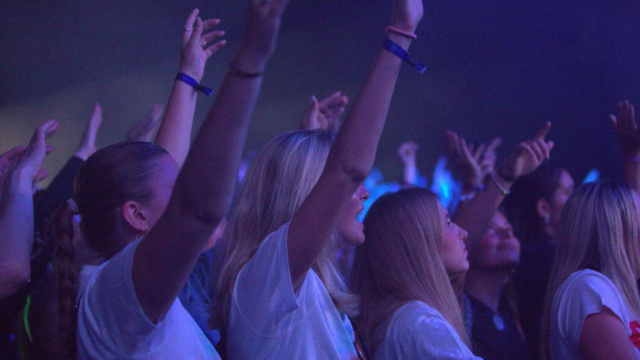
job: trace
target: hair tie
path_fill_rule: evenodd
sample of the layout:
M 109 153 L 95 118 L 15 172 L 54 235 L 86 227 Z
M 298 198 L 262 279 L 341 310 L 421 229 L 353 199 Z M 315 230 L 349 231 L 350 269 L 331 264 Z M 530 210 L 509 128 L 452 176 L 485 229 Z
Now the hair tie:
M 67 203 L 71 209 L 73 213 L 73 215 L 78 215 L 79 213 L 79 209 L 77 203 L 72 199 L 74 198 L 71 198 L 67 200 Z

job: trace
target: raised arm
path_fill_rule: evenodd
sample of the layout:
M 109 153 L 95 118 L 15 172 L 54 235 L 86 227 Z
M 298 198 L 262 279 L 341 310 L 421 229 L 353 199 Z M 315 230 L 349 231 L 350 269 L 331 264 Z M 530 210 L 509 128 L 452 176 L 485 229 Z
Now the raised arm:
M 381 49 L 365 83 L 358 94 L 338 134 L 329 154 L 328 159 L 320 179 L 293 218 L 288 235 L 288 249 L 292 284 L 295 289 L 301 284 L 308 271 L 325 247 L 336 227 L 349 200 L 370 172 L 374 162 L 377 147 L 386 118 L 402 62 L 400 58 L 387 50 Z M 422 0 L 394 0 L 391 26 L 406 32 L 414 33 L 417 26 L 423 15 L 423 7 Z M 387 37 L 406 50 L 410 47 L 411 38 L 390 32 Z
M 55 133 L 58 123 L 54 120 L 49 120 L 38 127 L 29 144 L 10 165 L 3 185 L 4 189 L 0 201 L 0 299 L 4 299 L 13 294 L 28 282 L 30 275 L 30 258 L 34 237 L 34 214 L 32 196 L 33 185 L 46 177 L 47 173 L 42 167 L 43 160 L 48 150 L 45 141 Z M 14 148 L 10 156 L 16 153 Z
M 544 139 L 552 123 L 547 122 L 538 132 L 533 139 L 519 144 L 512 152 L 509 158 L 504 162 L 496 173 L 486 180 L 486 185 L 473 199 L 459 208 L 455 216 L 455 222 L 469 233 L 466 243 L 469 251 L 473 251 L 475 246 L 486 230 L 495 212 L 499 207 L 513 184 L 519 177 L 529 174 L 537 169 L 544 161 L 550 157 L 550 153 L 554 146 L 553 142 Z
M 151 320 L 156 321 L 168 310 L 186 281 L 201 252 L 215 228 L 223 218 L 232 198 L 246 135 L 261 86 L 261 74 L 265 69 L 274 49 L 282 14 L 286 6 L 287 0 L 274 0 L 270 2 L 251 0 L 247 19 L 241 44 L 210 111 L 199 132 L 177 180 L 167 209 L 156 225 L 139 245 L 134 256 L 132 277 L 137 297 L 145 313 Z M 198 36 L 204 26 L 198 19 L 194 28 L 194 35 Z M 199 39 L 195 36 L 187 46 L 199 46 Z
M 141 141 L 150 142 L 160 126 L 164 109 L 164 105 L 156 103 L 145 117 L 131 125 L 127 130 L 125 134 L 127 141 Z
M 636 192 L 640 194 L 640 133 L 635 115 L 634 106 L 626 100 L 617 104 L 616 111 L 616 115 L 611 114 L 610 119 L 624 153 L 625 167 L 625 179 L 632 187 Z
M 189 151 L 193 121 L 198 93 L 193 88 L 183 81 L 175 80 L 157 136 L 155 143 L 168 151 L 181 168 Z M 212 19 L 203 21 L 198 17 L 199 9 L 194 9 L 183 26 L 182 49 L 178 72 L 189 76 L 198 83 L 202 80 L 207 60 L 216 52 L 226 44 L 225 40 L 219 41 L 207 47 L 210 42 L 223 35 L 225 31 L 215 31 L 204 34 L 195 34 L 196 26 L 200 26 L 203 32 L 211 27 L 219 24 L 220 19 Z M 198 40 L 196 44 L 193 39 Z
M 414 187 L 415 185 L 418 174 L 418 171 L 416 163 L 416 154 L 419 148 L 418 144 L 414 142 L 403 142 L 398 149 L 398 158 L 403 168 L 402 187 Z

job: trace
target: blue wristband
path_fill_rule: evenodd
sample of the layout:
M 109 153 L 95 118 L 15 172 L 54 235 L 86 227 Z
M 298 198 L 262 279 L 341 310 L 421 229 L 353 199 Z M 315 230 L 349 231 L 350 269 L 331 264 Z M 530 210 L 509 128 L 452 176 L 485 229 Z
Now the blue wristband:
M 403 61 L 408 63 L 412 67 L 422 74 L 426 71 L 426 66 L 415 61 L 406 50 L 391 40 L 386 37 L 383 43 L 383 48 L 388 51 L 399 57 Z
M 196 80 L 189 76 L 183 73 L 178 73 L 176 76 L 175 80 L 178 80 L 183 82 L 187 84 L 193 88 L 197 91 L 199 91 L 203 93 L 207 96 L 209 96 L 213 94 L 213 90 L 210 88 L 200 85 Z

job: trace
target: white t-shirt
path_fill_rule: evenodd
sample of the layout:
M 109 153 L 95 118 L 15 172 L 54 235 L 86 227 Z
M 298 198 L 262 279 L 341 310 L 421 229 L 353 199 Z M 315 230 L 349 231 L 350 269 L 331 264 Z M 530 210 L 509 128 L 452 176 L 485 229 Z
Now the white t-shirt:
M 483 360 L 473 354 L 471 350 L 463 343 L 458 334 L 440 313 L 423 302 L 419 301 L 413 301 L 405 304 L 396 310 L 392 316 L 387 327 L 385 337 L 373 355 L 373 360 L 386 360 L 390 359 L 399 360 L 428 359 L 451 360 Z
M 630 342 L 633 337 L 636 343 L 635 349 L 636 357 L 640 359 L 639 343 L 640 337 L 638 316 L 633 314 L 625 305 L 624 301 L 618 289 L 606 276 L 598 272 L 586 269 L 575 272 L 562 283 L 554 297 L 550 325 L 550 351 L 551 359 L 574 360 L 579 360 L 583 359 L 579 351 L 579 342 L 584 322 L 587 316 L 601 312 L 604 306 L 610 309 L 622 322 L 627 329 Z
M 86 282 L 86 277 L 91 268 L 83 269 L 79 294 L 77 333 L 78 353 L 80 359 L 136 359 L 157 360 L 182 359 L 221 359 L 214 348 L 193 319 L 183 307 L 177 298 L 167 313 L 157 324 L 153 324 L 145 315 L 136 297 L 131 276 L 131 271 L 134 252 L 140 241 L 135 241 L 109 260 L 93 270 Z
M 324 285 L 314 270 L 309 270 L 297 293 L 293 290 L 290 274 L 287 245 L 287 237 L 289 226 L 288 222 L 266 238 L 249 262 L 238 273 L 231 298 L 229 324 L 227 336 L 227 352 L 229 359 L 239 360 L 288 359 L 302 360 L 306 359 L 339 360 L 348 360 L 357 359 L 357 355 L 353 342 L 353 331 L 347 330 L 348 319 L 338 311 Z

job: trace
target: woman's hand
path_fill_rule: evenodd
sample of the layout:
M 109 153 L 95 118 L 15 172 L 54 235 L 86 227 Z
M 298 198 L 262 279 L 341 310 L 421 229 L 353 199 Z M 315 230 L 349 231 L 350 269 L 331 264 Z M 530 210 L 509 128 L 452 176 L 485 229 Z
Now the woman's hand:
M 142 141 L 151 142 L 154 134 L 160 126 L 164 108 L 162 104 L 154 104 L 154 105 L 150 112 L 142 119 L 130 126 L 126 133 L 126 139 L 129 141 Z
M 90 118 L 88 122 L 80 143 L 74 156 L 75 156 L 85 161 L 97 150 L 96 144 L 96 140 L 97 134 L 102 122 L 103 118 L 102 109 L 97 102 L 94 105 L 94 109 Z
M 267 63 L 275 49 L 276 42 L 280 28 L 282 15 L 287 6 L 288 0 L 250 0 L 249 8 L 242 38 L 236 59 L 233 62 L 234 67 L 238 70 L 250 73 L 261 73 L 265 68 Z
M 318 101 L 316 97 L 312 96 L 310 107 L 303 116 L 300 129 L 303 130 L 308 130 L 321 129 L 327 131 L 337 131 L 340 124 L 340 118 L 343 113 L 348 102 L 349 101 L 347 96 L 343 95 L 338 91 L 329 96 L 321 101 Z
M 392 19 L 390 25 L 401 30 L 413 33 L 421 20 L 423 16 L 424 12 L 422 0 L 394 0 Z
M 48 176 L 48 172 L 42 168 L 44 158 L 47 153 L 51 152 L 51 148 L 46 145 L 46 140 L 53 136 L 58 127 L 58 122 L 52 119 L 45 122 L 37 128 L 29 143 L 24 149 L 13 166 L 8 175 L 8 183 L 10 183 L 10 188 L 30 191 L 36 183 L 44 179 Z
M 545 137 L 552 123 L 548 122 L 538 132 L 532 140 L 520 143 L 513 151 L 510 156 L 500 168 L 499 173 L 506 181 L 512 181 L 517 179 L 522 176 L 530 174 L 538 168 L 544 160 L 549 159 L 550 153 L 554 146 L 552 141 L 545 141 Z
M 459 138 L 456 132 L 448 131 L 446 140 L 448 157 L 451 161 L 454 171 L 460 176 L 464 186 L 471 189 L 476 189 L 481 187 L 486 176 L 494 172 L 496 159 L 497 158 L 496 149 L 500 146 L 501 138 L 496 138 L 487 146 L 483 143 L 476 148 L 473 144 L 467 144 L 464 138 Z
M 616 115 L 611 114 L 609 117 L 618 138 L 619 142 L 622 147 L 626 157 L 631 158 L 640 156 L 640 134 L 635 116 L 634 106 L 627 99 L 623 102 L 618 102 L 616 109 Z
M 204 34 L 203 32 L 220 23 L 220 19 L 211 19 L 202 21 L 200 17 L 197 17 L 199 10 L 195 8 L 189 16 L 184 25 L 183 31 L 181 57 L 179 68 L 179 72 L 183 73 L 193 78 L 198 82 L 202 80 L 206 63 L 209 58 L 226 44 L 226 40 L 218 41 L 208 46 L 207 45 L 215 39 L 224 35 L 224 31 L 214 31 Z

